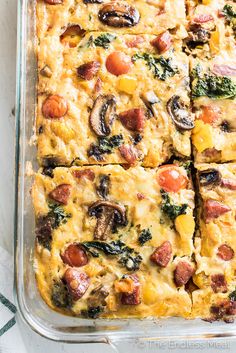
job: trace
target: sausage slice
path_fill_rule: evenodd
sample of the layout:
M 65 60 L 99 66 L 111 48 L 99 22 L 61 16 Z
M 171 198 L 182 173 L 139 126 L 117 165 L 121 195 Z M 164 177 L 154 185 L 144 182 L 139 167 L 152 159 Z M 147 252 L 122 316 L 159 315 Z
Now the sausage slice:
M 75 178 L 80 179 L 85 179 L 83 178 L 90 180 L 90 181 L 94 181 L 95 177 L 95 173 L 92 170 L 88 169 L 84 169 L 82 170 L 77 170 L 73 171 L 73 174 Z
M 151 261 L 162 267 L 166 267 L 168 264 L 171 258 L 172 252 L 172 247 L 170 242 L 169 241 L 165 241 L 158 247 L 156 249 L 151 255 L 150 258 Z
M 177 265 L 174 272 L 174 280 L 177 287 L 179 287 L 186 284 L 192 276 L 194 273 L 194 268 L 189 263 L 184 261 L 180 261 Z
M 210 199 L 209 199 L 205 201 L 204 206 L 205 218 L 207 223 L 213 219 L 217 218 L 222 215 L 230 211 L 232 209 L 226 205 L 218 201 Z
M 126 161 L 129 165 L 134 165 L 135 163 L 138 159 L 138 152 L 136 148 L 131 145 L 127 145 L 129 144 L 125 145 L 122 145 L 119 149 L 121 155 Z
M 68 201 L 70 195 L 71 185 L 69 184 L 62 184 L 58 186 L 53 190 L 49 193 L 49 197 L 59 203 L 66 205 Z
M 226 261 L 230 261 L 234 256 L 234 251 L 231 247 L 226 244 L 222 244 L 218 249 L 217 256 L 221 258 L 222 260 Z
M 134 288 L 132 292 L 133 293 L 122 293 L 121 298 L 121 303 L 124 305 L 137 305 L 141 303 L 140 288 L 140 284 L 138 276 L 135 274 L 131 274 L 133 275 L 127 275 L 131 278 L 132 278 L 134 284 Z
M 133 131 L 142 132 L 144 128 L 145 122 L 146 119 L 145 114 L 142 108 L 135 108 L 127 111 L 123 112 L 119 114 L 119 118 L 123 126 L 129 130 Z
M 211 286 L 214 293 L 226 293 L 227 291 L 227 283 L 224 275 L 222 274 L 216 274 L 211 276 Z
M 72 267 L 81 267 L 87 264 L 88 262 L 88 258 L 86 253 L 84 249 L 79 244 L 73 243 L 75 244 L 70 244 L 61 255 L 61 257 L 64 263 L 67 264 Z
M 79 271 L 73 268 L 68 268 L 65 273 L 64 276 L 64 280 L 67 286 L 69 292 L 72 297 L 75 301 L 79 299 L 84 295 L 88 288 L 90 283 L 90 280 L 86 273 L 82 272 Z
M 82 65 L 77 68 L 77 75 L 81 78 L 85 80 L 91 80 L 95 77 L 99 70 L 101 65 L 100 64 L 100 63 L 96 61 L 93 61 L 86 63 Z
M 151 41 L 151 45 L 152 45 L 160 52 L 158 53 L 163 53 L 169 49 L 171 47 L 172 43 L 172 37 L 169 31 L 166 31 L 164 32 L 156 37 L 156 38 Z

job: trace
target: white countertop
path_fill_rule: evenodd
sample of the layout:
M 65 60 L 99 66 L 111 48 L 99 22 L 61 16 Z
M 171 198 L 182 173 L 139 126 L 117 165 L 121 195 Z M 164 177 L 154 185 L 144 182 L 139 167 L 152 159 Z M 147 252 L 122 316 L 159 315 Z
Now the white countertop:
M 0 190 L 0 246 L 4 248 L 13 255 L 13 236 L 14 184 L 14 129 L 15 79 L 16 32 L 17 0 L 0 0 L 0 106 L 1 110 L 0 119 Z M 189 350 L 193 353 L 202 350 L 205 352 L 215 352 L 219 351 L 232 352 L 236 352 L 236 342 L 228 339 L 217 341 L 212 341 L 170 342 L 155 342 L 147 344 L 137 343 L 123 343 L 119 347 L 119 351 L 126 352 L 133 350 L 133 353 L 146 351 L 151 352 L 157 351 L 166 352 L 185 352 Z M 67 353 L 90 352 L 102 353 L 115 352 L 114 348 L 108 346 L 103 344 L 89 345 L 69 345 L 52 342 L 45 339 L 36 334 L 23 324 L 18 317 L 17 322 L 20 328 L 20 337 L 16 337 L 16 345 L 18 340 L 23 340 L 27 353 L 44 353 L 49 351 L 51 353 Z M 7 341 L 11 335 L 7 333 L 0 338 L 0 353 L 7 353 Z M 23 353 L 18 349 L 15 353 Z

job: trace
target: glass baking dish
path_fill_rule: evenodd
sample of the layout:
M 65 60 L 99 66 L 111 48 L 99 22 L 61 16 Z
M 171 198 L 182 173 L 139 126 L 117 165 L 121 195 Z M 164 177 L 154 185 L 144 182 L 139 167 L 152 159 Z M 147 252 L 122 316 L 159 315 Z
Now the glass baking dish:
M 168 340 L 221 337 L 236 336 L 236 324 L 226 324 L 222 322 L 209 323 L 201 320 L 186 320 L 179 318 L 173 318 L 156 320 L 152 319 L 140 320 L 136 319 L 124 320 L 106 320 L 102 319 L 92 320 L 68 317 L 53 311 L 42 300 L 37 289 L 34 273 L 33 262 L 34 236 L 34 215 L 30 195 L 32 179 L 29 175 L 29 161 L 36 171 L 38 167 L 36 161 L 36 150 L 33 137 L 36 100 L 36 92 L 37 74 L 35 50 L 35 8 L 36 0 L 18 0 L 18 54 L 17 63 L 16 134 L 16 175 L 15 242 L 16 268 L 15 285 L 19 311 L 22 317 L 33 330 L 50 339 L 58 341 L 79 343 L 92 342 L 115 342 L 133 339 L 144 340 Z

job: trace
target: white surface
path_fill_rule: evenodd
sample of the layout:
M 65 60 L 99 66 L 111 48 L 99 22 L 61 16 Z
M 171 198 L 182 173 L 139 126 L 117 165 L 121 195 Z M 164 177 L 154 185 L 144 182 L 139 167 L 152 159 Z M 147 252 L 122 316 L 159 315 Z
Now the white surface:
M 0 188 L 0 245 L 13 254 L 13 223 L 14 195 L 13 188 L 14 178 L 13 174 L 14 168 L 14 115 L 12 112 L 14 107 L 15 93 L 15 71 L 16 25 L 16 6 L 17 0 L 0 0 L 0 109 Z M 236 352 L 236 341 L 225 340 L 215 341 L 214 340 L 201 342 L 197 341 L 188 342 L 169 342 L 135 343 L 131 344 L 123 343 L 119 347 L 119 351 L 125 353 L 130 351 L 137 352 L 174 352 L 176 353 L 190 351 L 193 353 L 203 350 L 207 353 L 220 351 L 231 352 Z M 95 345 L 68 345 L 51 342 L 39 336 L 23 324 L 19 318 L 16 319 L 19 325 L 22 339 L 26 348 L 27 353 L 77 353 L 81 352 L 92 353 L 103 353 L 114 352 L 113 348 L 103 344 Z M 8 353 L 7 341 L 12 339 L 10 332 L 7 332 L 0 340 L 0 353 Z M 21 353 L 17 347 L 17 338 L 15 339 L 16 348 L 15 353 Z

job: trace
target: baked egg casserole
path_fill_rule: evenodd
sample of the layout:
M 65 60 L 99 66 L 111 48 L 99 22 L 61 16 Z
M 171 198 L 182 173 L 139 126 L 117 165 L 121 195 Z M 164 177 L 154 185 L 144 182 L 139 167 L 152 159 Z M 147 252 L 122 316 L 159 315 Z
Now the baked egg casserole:
M 235 47 L 236 5 L 234 1 L 196 0 L 38 0 L 36 5 L 38 78 L 35 132 L 39 170 L 35 174 L 31 193 L 35 214 L 35 271 L 39 292 L 50 308 L 62 314 L 91 319 L 106 318 L 156 318 L 177 316 L 187 319 L 201 318 L 210 322 L 220 320 L 232 322 L 236 313 L 236 244 L 234 239 L 236 235 L 236 124 L 235 120 L 236 74 L 236 51 Z

